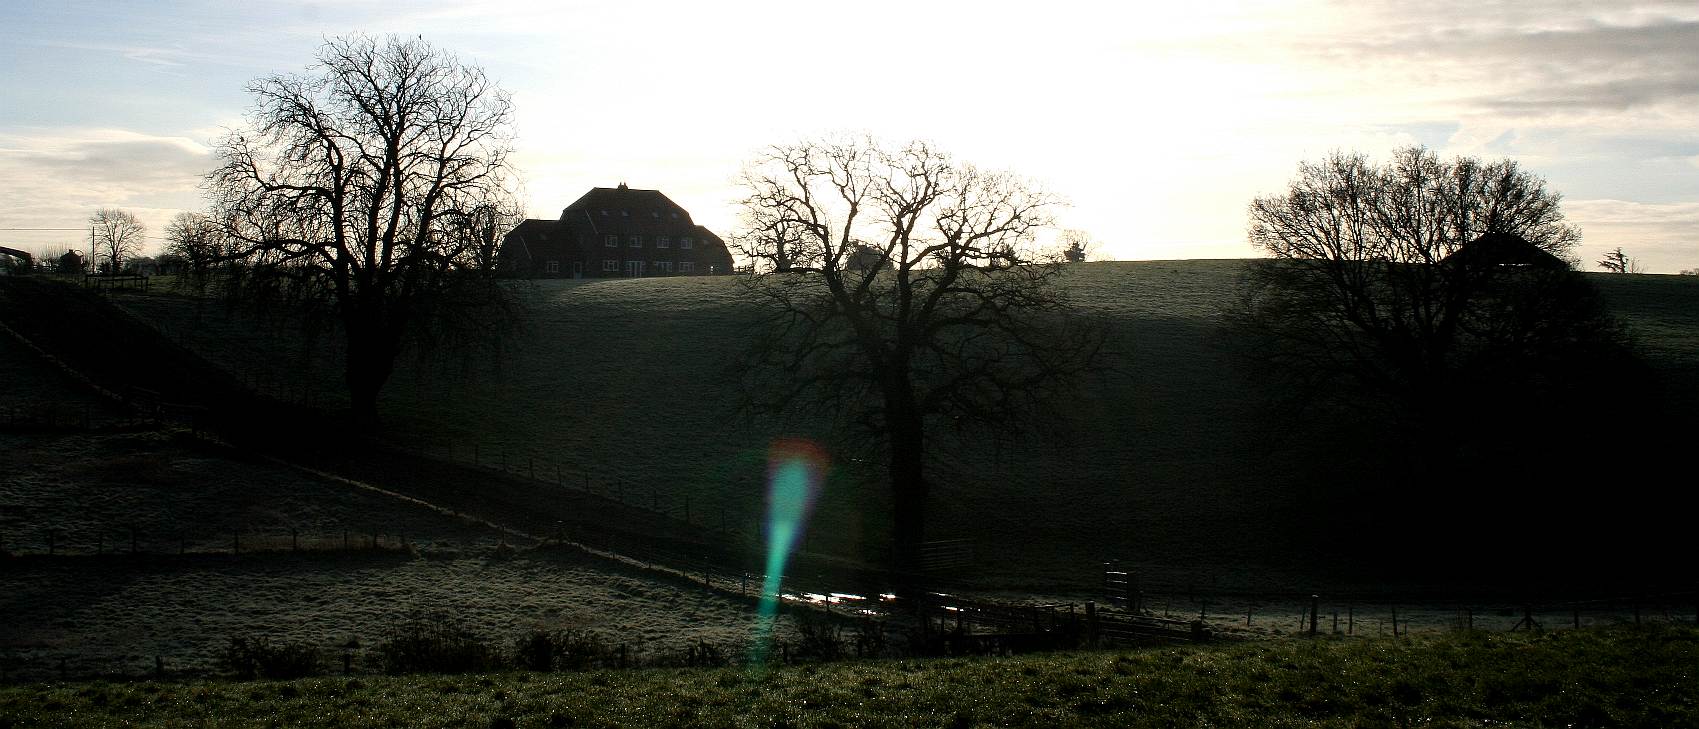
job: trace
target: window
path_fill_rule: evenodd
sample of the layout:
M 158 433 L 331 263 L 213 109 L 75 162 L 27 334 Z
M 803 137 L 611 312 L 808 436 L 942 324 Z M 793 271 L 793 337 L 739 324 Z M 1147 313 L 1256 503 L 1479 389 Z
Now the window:
M 673 270 L 673 262 L 669 261 L 657 261 L 653 264 L 657 271 L 665 273 L 671 273 Z
M 691 249 L 693 245 L 693 239 L 689 237 L 682 237 L 679 242 L 679 247 L 682 249 Z
M 642 239 L 640 235 L 630 235 L 628 241 L 628 246 L 631 248 L 642 248 Z
M 618 247 L 618 235 L 607 235 L 605 238 L 605 247 Z
M 672 219 L 678 219 L 679 216 L 677 212 L 673 212 L 670 214 Z
M 559 273 L 560 267 L 559 262 L 555 260 L 550 260 L 546 262 L 546 272 L 553 274 Z
M 659 219 L 660 216 L 659 216 L 658 212 L 652 211 L 651 216 L 652 214 L 652 218 Z
M 678 262 L 678 268 L 681 273 L 692 273 L 694 270 L 694 263 L 687 261 Z
M 628 217 L 630 213 L 626 210 L 621 210 L 621 216 L 624 217 Z
M 605 259 L 602 271 L 619 271 L 619 261 L 612 259 Z
M 639 260 L 633 260 L 625 262 L 625 270 L 627 275 L 634 277 L 642 276 L 644 272 L 644 262 Z
M 600 214 L 605 217 L 609 214 L 607 210 L 605 209 L 600 209 Z
M 657 236 L 655 239 L 655 248 L 662 249 L 668 248 L 670 244 L 670 240 L 669 236 Z

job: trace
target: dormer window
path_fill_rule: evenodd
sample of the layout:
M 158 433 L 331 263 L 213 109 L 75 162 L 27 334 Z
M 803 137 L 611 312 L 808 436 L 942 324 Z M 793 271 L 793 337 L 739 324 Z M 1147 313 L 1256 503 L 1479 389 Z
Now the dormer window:
M 605 217 L 609 215 L 609 214 L 608 210 L 604 209 L 600 209 L 600 214 Z
M 656 212 L 652 211 L 651 216 L 652 214 L 652 218 L 659 219 L 659 215 L 658 212 Z
M 674 219 L 678 219 L 679 217 L 678 213 L 674 212 L 671 213 L 671 218 Z
M 624 217 L 628 217 L 630 213 L 626 210 L 621 210 L 621 216 Z

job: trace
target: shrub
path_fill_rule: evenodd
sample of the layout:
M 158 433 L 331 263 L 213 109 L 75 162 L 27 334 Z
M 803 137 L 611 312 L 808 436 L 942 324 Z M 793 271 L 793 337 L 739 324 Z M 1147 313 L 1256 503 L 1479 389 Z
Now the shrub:
M 518 638 L 515 642 L 514 663 L 520 667 L 535 671 L 582 670 L 613 665 L 615 652 L 604 642 L 593 635 L 577 630 L 535 630 Z
M 413 673 L 466 673 L 498 668 L 501 662 L 499 653 L 463 621 L 444 615 L 413 616 L 389 628 L 374 649 L 385 672 L 392 674 Z
M 840 659 L 846 654 L 842 626 L 830 617 L 811 610 L 795 611 L 795 625 L 798 635 L 795 658 L 809 660 L 830 661 Z
M 323 655 L 319 648 L 308 644 L 298 643 L 274 644 L 264 637 L 232 637 L 222 659 L 223 667 L 245 681 L 259 677 L 271 679 L 290 679 L 311 676 L 319 673 L 323 663 Z

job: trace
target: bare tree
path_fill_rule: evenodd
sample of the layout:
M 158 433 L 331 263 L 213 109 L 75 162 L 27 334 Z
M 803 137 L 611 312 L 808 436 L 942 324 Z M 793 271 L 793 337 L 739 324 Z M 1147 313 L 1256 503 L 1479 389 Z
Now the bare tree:
M 96 211 L 89 220 L 93 230 L 94 246 L 97 256 L 104 259 L 103 270 L 113 273 L 121 271 L 124 257 L 139 253 L 142 249 L 146 229 L 134 214 L 120 209 L 104 208 Z
M 1584 373 L 1623 359 L 1623 333 L 1590 286 L 1573 269 L 1569 254 L 1580 234 L 1563 220 L 1559 195 L 1511 161 L 1485 163 L 1471 158 L 1443 160 L 1424 148 L 1401 149 L 1387 164 L 1376 167 L 1360 154 L 1336 154 L 1301 166 L 1286 192 L 1257 198 L 1250 206 L 1249 240 L 1273 259 L 1252 267 L 1245 302 L 1229 317 L 1240 325 L 1261 371 L 1283 374 L 1298 384 L 1298 400 L 1327 399 L 1363 407 L 1380 418 L 1391 414 L 1404 433 L 1461 443 L 1455 425 L 1488 422 L 1483 407 L 1509 412 L 1511 403 L 1554 403 L 1573 392 Z
M 222 227 L 206 215 L 193 212 L 180 212 L 172 218 L 165 228 L 166 253 L 181 258 L 184 265 L 191 274 L 204 274 L 217 263 L 229 259 L 231 251 Z
M 1063 271 L 1058 259 L 1039 260 L 1030 250 L 1035 232 L 1050 224 L 1055 200 L 1017 177 L 960 164 L 924 143 L 891 148 L 866 138 L 802 142 L 768 149 L 744 175 L 746 236 L 784 242 L 756 255 L 747 290 L 764 305 L 769 319 L 742 365 L 749 402 L 765 411 L 797 410 L 838 415 L 880 444 L 893 500 L 897 569 L 912 575 L 925 531 L 928 449 L 942 426 L 959 432 L 979 426 L 1001 433 L 1021 426 L 1053 391 L 1093 366 L 1102 341 L 1101 329 L 1074 313 L 1054 284 Z
M 346 338 L 345 376 L 357 422 L 375 424 L 377 398 L 402 350 L 410 343 L 436 347 L 449 339 L 488 336 L 511 304 L 489 266 L 500 211 L 512 210 L 509 163 L 511 106 L 509 96 L 479 68 L 467 64 L 421 40 L 356 36 L 326 41 L 311 73 L 266 77 L 248 85 L 256 100 L 247 128 L 230 133 L 218 146 L 223 165 L 208 176 L 215 214 L 241 262 L 238 289 L 251 297 L 281 296 L 331 313 Z
M 1620 246 L 1613 251 L 1608 253 L 1596 264 L 1610 273 L 1627 274 L 1639 274 L 1644 272 L 1644 268 L 1638 260 L 1628 256 Z
M 1069 229 L 1060 233 L 1059 240 L 1062 258 L 1071 263 L 1078 263 L 1086 261 L 1092 255 L 1096 253 L 1098 245 L 1085 230 Z

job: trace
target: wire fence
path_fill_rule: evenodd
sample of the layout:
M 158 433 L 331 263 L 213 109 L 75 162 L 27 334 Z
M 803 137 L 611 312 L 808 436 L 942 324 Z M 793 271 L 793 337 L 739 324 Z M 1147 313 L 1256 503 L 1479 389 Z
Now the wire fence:
M 1168 584 L 1142 584 L 1135 573 L 1106 563 L 1101 594 L 1107 606 L 1126 613 L 1192 621 L 1220 634 L 1287 635 L 1397 636 L 1409 633 L 1460 630 L 1541 630 L 1656 621 L 1699 623 L 1699 589 L 1630 591 L 1583 597 L 1528 596 L 1525 600 L 1506 595 L 1446 597 L 1420 592 L 1399 595 L 1372 591 L 1264 592 L 1190 589 Z
M 34 527 L 19 528 L 15 525 L 0 532 L 0 553 L 14 558 L 37 557 L 73 558 L 114 555 L 189 555 L 300 552 L 402 551 L 451 543 L 437 534 L 421 537 L 396 528 L 297 529 L 279 528 L 262 529 L 246 528 L 218 532 L 163 533 L 132 526 Z M 479 544 L 498 545 L 502 543 L 497 536 L 469 541 Z M 469 540 L 461 539 L 452 542 L 465 545 Z

